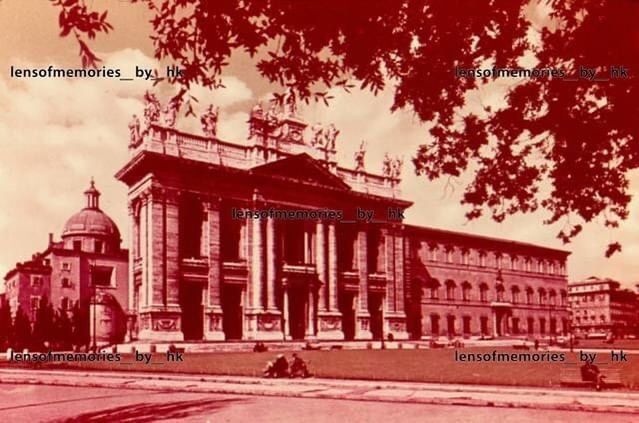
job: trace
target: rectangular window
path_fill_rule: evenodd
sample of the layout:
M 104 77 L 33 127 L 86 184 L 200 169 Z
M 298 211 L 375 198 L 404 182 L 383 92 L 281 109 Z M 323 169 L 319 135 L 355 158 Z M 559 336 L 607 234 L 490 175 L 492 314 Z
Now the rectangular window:
M 469 301 L 470 299 L 470 289 L 468 286 L 464 286 L 462 289 L 463 302 L 464 301 Z
M 95 240 L 94 243 L 94 252 L 97 253 L 102 253 L 103 245 L 102 241 L 99 240 Z
M 487 301 L 487 288 L 483 287 L 481 287 L 480 290 L 480 301 L 485 302 Z
M 432 287 L 430 290 L 430 299 L 438 299 L 438 288 L 436 287 Z
M 61 309 L 66 311 L 71 309 L 70 305 L 70 301 L 69 298 L 65 297 L 62 297 L 61 300 Z
M 431 247 L 430 251 L 430 260 L 433 261 L 437 261 L 437 248 L 435 247 Z
M 62 270 L 69 271 L 71 270 L 71 264 L 67 262 L 63 262 L 62 265 Z
M 31 296 L 30 300 L 30 304 L 32 312 L 34 313 L 34 318 L 35 316 L 35 314 L 40 307 L 41 300 L 40 296 Z
M 71 286 L 71 280 L 70 282 L 69 278 L 62 278 L 61 283 L 62 287 L 65 288 L 70 288 Z
M 73 250 L 76 251 L 81 251 L 82 249 L 82 241 L 78 240 L 74 241 L 73 242 Z
M 91 277 L 93 286 L 110 286 L 114 287 L 116 285 L 112 281 L 113 271 L 113 267 L 103 266 L 93 266 L 91 269 Z
M 34 287 L 41 287 L 43 283 L 43 280 L 41 276 L 32 276 L 31 279 L 31 286 Z
M 454 300 L 455 298 L 455 290 L 454 286 L 447 286 L 446 289 L 446 294 L 447 300 Z
M 451 248 L 446 250 L 446 257 L 447 263 L 453 263 L 453 249 Z

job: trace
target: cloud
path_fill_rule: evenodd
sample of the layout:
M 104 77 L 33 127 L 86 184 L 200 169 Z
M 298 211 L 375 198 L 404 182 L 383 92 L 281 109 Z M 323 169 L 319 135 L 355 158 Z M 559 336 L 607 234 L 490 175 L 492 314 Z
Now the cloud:
M 94 80 L 85 79 L 11 80 L 0 74 L 0 195 L 3 205 L 0 209 L 0 272 L 4 274 L 15 262 L 28 259 L 32 253 L 46 247 L 48 231 L 59 236 L 65 221 L 84 205 L 83 193 L 93 175 L 102 194 L 102 207 L 118 224 L 126 247 L 128 238 L 126 187 L 112 176 L 128 159 L 128 122 L 133 113 L 141 115 L 143 110 L 142 95 L 153 84 L 144 81 Z M 470 175 L 464 175 L 456 181 L 431 181 L 415 176 L 410 160 L 419 145 L 428 141 L 428 127 L 418 122 L 409 111 L 390 112 L 393 91 L 389 89 L 377 95 L 357 90 L 350 94 L 335 89 L 329 108 L 317 103 L 302 107 L 299 112 L 310 125 L 316 122 L 334 123 L 341 132 L 337 144 L 340 165 L 354 167 L 353 156 L 362 140 L 367 142 L 366 170 L 379 174 L 384 152 L 404 157 L 402 196 L 415 203 L 407 212 L 408 223 L 493 236 L 563 248 L 555 237 L 559 228 L 543 226 L 543 213 L 512 217 L 501 225 L 487 218 L 467 223 L 459 201 Z M 639 249 L 639 205 L 634 194 L 629 219 L 616 231 L 611 233 L 598 224 L 589 225 L 574 243 L 565 247 L 573 252 L 569 265 L 570 279 L 580 279 L 591 275 L 608 276 L 627 282 L 639 280 L 639 265 L 636 259 Z M 195 106 L 197 114 L 212 102 L 220 107 L 219 137 L 234 142 L 246 143 L 248 112 L 258 90 L 237 75 L 224 78 L 225 89 L 211 92 L 200 87 L 192 91 L 199 101 Z M 156 61 L 137 50 L 126 49 L 104 56 L 106 66 L 132 70 L 136 66 L 157 67 Z M 603 257 L 604 246 L 614 239 L 624 244 L 624 251 L 608 260 Z M 178 122 L 179 129 L 200 133 L 199 119 L 181 117 Z M 498 106 L 499 95 L 488 89 L 482 92 L 483 101 Z M 639 189 L 639 172 L 632 177 L 631 193 L 636 194 Z M 160 98 L 165 101 L 175 92 L 161 87 Z M 23 63 L 24 66 L 44 66 L 36 63 Z M 479 107 L 479 100 L 475 102 L 468 107 Z

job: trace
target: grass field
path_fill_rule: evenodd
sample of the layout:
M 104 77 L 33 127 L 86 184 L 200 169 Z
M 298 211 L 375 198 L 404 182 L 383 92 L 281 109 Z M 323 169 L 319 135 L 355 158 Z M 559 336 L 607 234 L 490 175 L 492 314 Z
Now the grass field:
M 639 349 L 639 340 L 629 340 L 623 339 L 619 340 L 615 340 L 614 343 L 610 344 L 605 343 L 604 340 L 598 339 L 579 339 L 576 348 L 590 348 L 605 349 L 609 350 L 614 349 L 614 350 L 625 349 Z
M 571 364 L 540 362 L 455 362 L 455 349 L 424 349 L 420 350 L 360 350 L 306 351 L 297 353 L 308 362 L 311 370 L 318 377 L 356 379 L 479 384 L 549 387 L 560 385 L 560 368 Z M 44 368 L 53 368 L 167 372 L 207 375 L 231 375 L 260 376 L 267 360 L 273 360 L 277 353 L 229 352 L 214 353 L 184 353 L 183 363 L 167 362 L 165 354 L 155 353 L 150 364 L 137 363 L 131 354 L 122 354 L 122 362 L 87 362 L 59 365 L 46 364 Z M 639 360 L 639 356 L 629 356 L 629 363 L 613 364 L 620 369 L 623 383 L 628 389 L 639 389 Z M 495 348 L 460 348 L 459 353 L 491 353 Z M 603 370 L 610 365 L 609 352 L 598 354 L 597 363 L 603 364 Z M 577 363 L 578 359 L 574 354 L 566 353 L 566 363 Z M 497 352 L 525 352 L 532 353 L 535 351 L 518 351 L 500 348 Z M 3 366 L 18 366 L 18 364 L 4 362 Z M 287 352 L 287 358 L 293 352 Z

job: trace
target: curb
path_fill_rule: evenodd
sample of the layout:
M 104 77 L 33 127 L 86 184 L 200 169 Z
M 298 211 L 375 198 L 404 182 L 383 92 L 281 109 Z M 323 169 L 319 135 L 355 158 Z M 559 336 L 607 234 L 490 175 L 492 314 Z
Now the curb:
M 365 397 L 362 392 L 337 394 L 323 393 L 321 388 L 329 388 L 325 386 L 314 391 L 299 392 L 283 391 L 275 391 L 268 389 L 242 389 L 221 386 L 211 387 L 197 386 L 198 381 L 181 381 L 187 386 L 144 386 L 136 385 L 138 380 L 127 380 L 120 382 L 87 380 L 86 377 L 93 374 L 79 374 L 80 380 L 71 381 L 51 375 L 51 380 L 39 380 L 36 375 L 29 377 L 20 375 L 4 377 L 0 383 L 31 384 L 54 386 L 92 387 L 172 392 L 211 393 L 238 395 L 302 398 L 309 398 L 374 402 L 440 405 L 511 408 L 536 409 L 570 411 L 635 414 L 639 413 L 639 407 L 619 406 L 603 406 L 583 404 L 579 402 L 569 403 L 534 403 L 523 401 L 491 400 L 472 398 L 472 394 L 459 391 L 459 397 L 448 398 L 410 397 L 400 397 L 369 394 L 382 387 L 369 388 Z M 147 378 L 146 381 L 171 380 L 170 378 Z M 221 385 L 228 383 L 241 384 L 236 381 L 230 382 L 215 381 Z M 257 386 L 277 386 L 265 384 L 252 383 Z M 250 386 L 246 382 L 243 386 Z

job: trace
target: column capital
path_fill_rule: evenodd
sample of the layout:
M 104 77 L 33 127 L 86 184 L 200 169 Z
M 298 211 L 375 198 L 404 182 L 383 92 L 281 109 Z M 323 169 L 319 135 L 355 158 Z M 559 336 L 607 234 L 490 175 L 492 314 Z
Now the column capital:
M 204 211 L 211 211 L 220 210 L 222 201 L 221 197 L 217 196 L 203 195 L 201 198 L 202 205 L 204 209 Z

